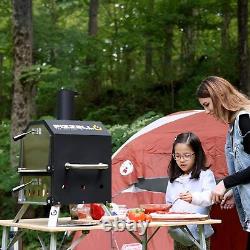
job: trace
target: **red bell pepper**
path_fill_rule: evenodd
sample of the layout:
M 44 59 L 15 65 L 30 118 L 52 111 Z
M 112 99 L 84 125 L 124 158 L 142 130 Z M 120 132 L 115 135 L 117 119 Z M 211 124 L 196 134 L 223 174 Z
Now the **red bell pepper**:
M 95 220 L 100 220 L 105 213 L 105 212 L 101 205 L 97 203 L 91 203 L 90 206 L 90 213 L 91 217 Z

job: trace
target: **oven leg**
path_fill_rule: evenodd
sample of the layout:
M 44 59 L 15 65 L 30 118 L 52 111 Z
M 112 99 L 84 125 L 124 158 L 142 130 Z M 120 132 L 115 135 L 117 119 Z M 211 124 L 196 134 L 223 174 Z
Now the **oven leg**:
M 55 232 L 51 232 L 50 239 L 50 250 L 56 250 L 57 243 L 56 234 Z
M 8 231 L 6 226 L 3 227 L 2 238 L 2 244 L 1 249 L 3 250 L 7 250 L 8 238 Z
M 19 221 L 22 217 L 28 208 L 29 206 L 29 204 L 23 204 L 19 211 L 18 212 L 16 216 L 13 220 L 13 222 L 18 223 L 16 222 L 20 222 Z

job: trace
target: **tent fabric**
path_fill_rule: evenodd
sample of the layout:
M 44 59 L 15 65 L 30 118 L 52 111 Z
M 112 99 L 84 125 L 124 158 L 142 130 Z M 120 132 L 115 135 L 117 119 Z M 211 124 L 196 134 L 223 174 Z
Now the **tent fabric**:
M 167 177 L 167 167 L 171 157 L 172 145 L 178 133 L 192 131 L 200 138 L 208 159 L 209 164 L 217 179 L 224 177 L 227 173 L 224 152 L 225 136 L 227 128 L 224 124 L 207 115 L 204 111 L 196 110 L 198 111 L 180 112 L 167 116 L 158 120 L 147 126 L 143 130 L 144 132 L 139 131 L 132 139 L 115 154 L 112 160 L 112 188 L 113 196 L 117 195 L 131 185 L 137 183 L 140 178 L 150 178 Z M 120 167 L 124 162 L 129 160 L 132 164 L 135 170 L 130 174 L 121 176 Z
M 119 148 L 112 158 L 112 201 L 119 204 L 124 204 L 129 207 L 137 207 L 141 204 L 146 203 L 164 203 L 165 190 L 167 179 L 167 169 L 171 156 L 172 145 L 177 134 L 184 132 L 193 132 L 200 138 L 207 157 L 208 163 L 214 173 L 217 181 L 227 175 L 227 171 L 224 153 L 224 149 L 227 126 L 200 110 L 192 110 L 190 111 L 184 111 L 165 116 L 148 125 L 133 136 Z M 211 213 L 211 217 L 217 219 L 222 219 L 224 223 L 213 226 L 215 229 L 215 233 L 212 237 L 212 250 L 218 250 L 222 249 L 233 250 L 245 250 L 246 238 L 246 234 L 241 228 L 235 208 L 229 211 L 222 210 L 217 206 L 213 206 Z M 82 241 L 77 249 L 103 250 L 116 249 L 121 249 L 123 244 L 137 242 L 128 232 L 110 233 L 92 232 Z M 167 233 L 167 228 L 162 228 L 149 243 L 149 250 L 162 249 L 173 249 L 173 241 Z M 223 239 L 229 239 L 234 243 L 227 244 L 227 248 L 222 247 Z M 155 182 L 159 182 L 158 188 L 148 189 L 146 183 L 150 183 L 152 188 Z M 159 185 L 163 185 L 160 189 Z
M 195 110 L 193 111 L 184 111 L 176 113 L 160 118 L 146 126 L 139 131 L 128 139 L 113 155 L 112 158 L 115 158 L 116 156 L 123 148 L 125 146 L 130 142 L 134 140 L 138 137 L 144 134 L 149 132 L 154 129 L 165 124 L 172 122 L 179 119 L 184 118 L 187 116 L 201 112 L 204 112 L 201 110 Z

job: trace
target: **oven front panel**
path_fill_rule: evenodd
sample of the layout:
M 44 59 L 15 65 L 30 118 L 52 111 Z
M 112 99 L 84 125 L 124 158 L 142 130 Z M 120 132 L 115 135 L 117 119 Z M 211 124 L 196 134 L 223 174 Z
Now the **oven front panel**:
M 46 205 L 51 196 L 51 176 L 22 176 L 21 180 L 21 184 L 22 184 L 31 183 L 19 192 L 18 201 L 20 203 L 28 203 L 41 204 Z

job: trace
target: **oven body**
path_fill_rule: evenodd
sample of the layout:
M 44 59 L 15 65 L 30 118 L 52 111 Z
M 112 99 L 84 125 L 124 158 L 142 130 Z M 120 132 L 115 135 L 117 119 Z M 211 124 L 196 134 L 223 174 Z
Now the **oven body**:
M 79 203 L 91 203 L 95 202 L 102 203 L 111 202 L 111 159 L 112 151 L 111 136 L 101 122 L 65 120 L 44 120 L 32 122 L 27 126 L 25 132 L 32 131 L 21 140 L 20 154 L 20 158 L 18 170 L 21 178 L 21 185 L 24 184 L 24 188 L 19 191 L 18 198 L 18 203 L 25 204 L 25 203 L 47 205 L 65 205 Z

